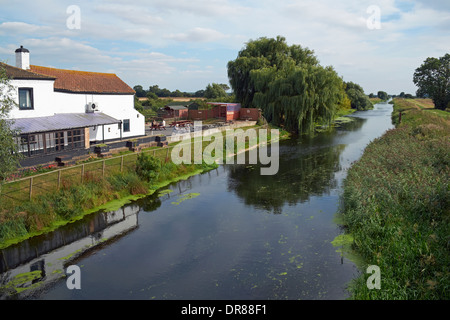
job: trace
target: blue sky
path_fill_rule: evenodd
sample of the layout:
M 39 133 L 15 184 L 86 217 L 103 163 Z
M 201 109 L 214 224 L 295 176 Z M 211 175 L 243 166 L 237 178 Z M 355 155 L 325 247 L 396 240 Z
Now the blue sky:
M 0 0 L 0 60 L 15 65 L 14 50 L 21 45 L 30 50 L 31 64 L 79 70 L 115 73 L 132 87 L 139 84 L 146 88 L 156 84 L 163 88 L 192 92 L 203 89 L 210 83 L 228 83 L 226 66 L 228 61 L 233 60 L 249 40 L 261 37 L 284 36 L 289 44 L 298 44 L 313 50 L 323 66 L 332 65 L 343 79 L 361 84 L 367 94 L 383 90 L 391 94 L 414 93 L 416 89 L 412 81 L 414 70 L 428 57 L 440 57 L 450 52 L 450 1 L 400 0 L 280 0 L 276 1 L 256 0 L 239 1 L 231 0 L 180 0 L 126 1 L 122 0 L 58 1 Z M 370 28 L 367 23 L 379 17 L 368 9 L 375 7 L 379 13 L 380 28 Z M 73 4 L 79 9 L 79 14 L 69 9 Z

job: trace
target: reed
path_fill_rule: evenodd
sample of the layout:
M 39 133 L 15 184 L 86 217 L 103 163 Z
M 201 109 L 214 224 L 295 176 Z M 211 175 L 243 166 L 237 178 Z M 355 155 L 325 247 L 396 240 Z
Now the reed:
M 366 284 L 367 275 L 363 273 L 349 286 L 353 299 L 419 299 L 430 300 L 448 299 L 450 295 L 450 286 L 448 239 L 450 229 L 449 218 L 449 172 L 450 124 L 446 118 L 419 108 L 409 102 L 395 100 L 394 104 L 393 119 L 402 111 L 401 123 L 368 145 L 361 159 L 352 165 L 345 180 L 340 214 L 347 233 L 353 236 L 353 248 L 363 259 L 367 265 L 378 265 L 381 270 L 381 290 L 369 290 Z

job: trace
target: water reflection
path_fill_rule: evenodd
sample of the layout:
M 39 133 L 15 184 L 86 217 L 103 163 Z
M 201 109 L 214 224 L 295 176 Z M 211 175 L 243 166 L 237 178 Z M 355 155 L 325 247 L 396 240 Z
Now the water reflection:
M 280 143 L 280 163 L 278 175 L 261 177 L 259 168 L 254 165 L 225 165 L 216 170 L 172 184 L 157 194 L 144 198 L 113 212 L 93 214 L 78 222 L 47 235 L 30 240 L 0 252 L 0 299 L 21 298 L 54 299 L 307 299 L 340 299 L 346 297 L 343 290 L 355 271 L 352 263 L 342 263 L 340 255 L 330 243 L 340 231 L 332 219 L 337 208 L 339 185 L 352 161 L 357 160 L 367 143 L 383 133 L 390 125 L 389 107 L 361 113 L 353 122 L 343 123 L 337 131 Z M 59 281 L 66 267 L 72 264 L 81 265 L 83 277 L 83 290 L 68 290 L 64 281 Z
M 235 193 L 244 200 L 245 204 L 277 214 L 282 213 L 282 209 L 285 204 L 292 206 L 309 200 L 311 196 L 318 196 L 324 194 L 337 187 L 337 181 L 334 174 L 341 170 L 340 160 L 342 152 L 346 148 L 346 144 L 340 143 L 336 144 L 336 139 L 342 139 L 350 132 L 360 130 L 366 119 L 354 118 L 354 120 L 340 125 L 339 134 L 335 131 L 324 133 L 314 137 L 303 137 L 293 140 L 285 141 L 280 144 L 280 161 L 279 170 L 276 175 L 261 175 L 258 165 L 240 165 L 228 166 L 229 173 L 228 190 Z
M 101 212 L 97 214 L 90 215 L 79 221 L 66 226 L 47 234 L 29 239 L 0 251 L 0 299 L 17 298 L 25 298 L 33 294 L 37 289 L 41 289 L 54 283 L 64 276 L 66 266 L 74 263 L 78 257 L 95 248 L 131 231 L 138 227 L 138 214 L 140 207 L 136 205 L 130 205 L 111 212 Z M 155 206 L 155 204 L 150 205 L 150 200 L 146 207 Z

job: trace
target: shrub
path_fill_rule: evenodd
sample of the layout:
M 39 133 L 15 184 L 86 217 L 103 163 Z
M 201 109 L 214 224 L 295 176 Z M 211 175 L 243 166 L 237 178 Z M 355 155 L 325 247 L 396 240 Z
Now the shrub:
M 149 182 L 153 181 L 158 177 L 159 171 L 161 164 L 159 160 L 152 156 L 148 154 L 144 153 L 140 153 L 137 158 L 136 165 L 136 172 L 140 178 L 141 178 Z

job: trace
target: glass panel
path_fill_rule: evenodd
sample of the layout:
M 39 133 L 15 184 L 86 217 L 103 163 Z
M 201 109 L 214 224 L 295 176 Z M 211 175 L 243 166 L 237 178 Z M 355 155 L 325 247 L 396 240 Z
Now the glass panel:
M 35 135 L 29 135 L 29 143 L 30 151 L 30 155 L 32 155 L 36 153 L 37 146 L 36 137 Z
M 19 152 L 22 152 L 27 153 L 28 151 L 28 136 L 26 135 L 21 135 L 20 138 Z
M 129 132 L 130 130 L 130 120 L 128 119 L 124 120 L 123 121 L 123 131 L 125 132 Z
M 22 109 L 31 109 L 33 108 L 32 101 L 32 89 L 27 88 L 27 89 L 24 88 L 20 89 L 19 87 L 19 108 Z
M 46 146 L 47 152 L 51 152 L 55 151 L 55 134 L 53 133 L 47 133 L 45 134 L 46 138 Z

